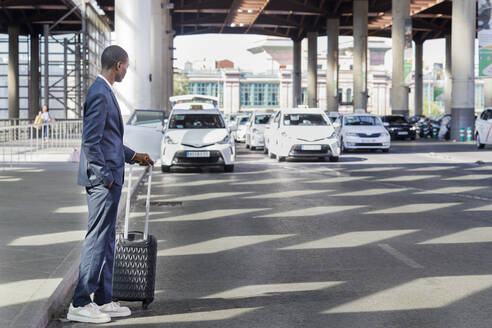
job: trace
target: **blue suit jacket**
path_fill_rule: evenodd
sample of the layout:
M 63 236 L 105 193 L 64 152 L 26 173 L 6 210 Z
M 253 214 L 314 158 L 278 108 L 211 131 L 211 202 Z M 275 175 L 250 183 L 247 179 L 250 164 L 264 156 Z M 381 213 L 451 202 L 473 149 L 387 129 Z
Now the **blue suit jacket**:
M 102 78 L 98 77 L 88 90 L 84 107 L 82 141 L 81 152 L 78 175 L 78 184 L 87 187 L 97 185 L 102 183 L 106 186 L 112 183 L 122 186 L 124 181 L 124 168 L 125 162 L 130 163 L 134 163 L 132 160 L 135 154 L 133 150 L 123 145 L 123 139 L 124 127 L 123 122 L 118 104 L 113 92 L 109 86 Z

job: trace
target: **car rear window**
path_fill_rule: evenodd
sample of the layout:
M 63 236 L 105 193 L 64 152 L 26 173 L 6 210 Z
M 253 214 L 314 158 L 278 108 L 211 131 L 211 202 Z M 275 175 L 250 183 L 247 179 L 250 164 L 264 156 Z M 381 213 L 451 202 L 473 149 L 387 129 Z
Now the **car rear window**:
M 221 115 L 213 114 L 176 114 L 172 116 L 169 126 L 170 129 L 208 129 L 225 128 L 225 125 L 222 119 Z
M 325 126 L 329 124 L 327 122 L 322 115 L 318 114 L 284 114 L 283 121 L 285 126 Z
M 344 125 L 348 125 L 352 126 L 361 125 L 368 126 L 381 125 L 381 122 L 377 117 L 373 116 L 362 116 L 356 115 L 358 116 L 347 115 L 349 116 L 344 116 Z
M 249 117 L 242 117 L 241 119 L 240 117 L 239 124 L 240 125 L 244 125 L 249 121 Z
M 271 115 L 256 115 L 255 118 L 255 124 L 267 124 L 269 121 L 271 117 Z
M 398 116 L 385 116 L 381 119 L 385 122 L 392 123 L 408 123 L 408 122 L 404 117 Z

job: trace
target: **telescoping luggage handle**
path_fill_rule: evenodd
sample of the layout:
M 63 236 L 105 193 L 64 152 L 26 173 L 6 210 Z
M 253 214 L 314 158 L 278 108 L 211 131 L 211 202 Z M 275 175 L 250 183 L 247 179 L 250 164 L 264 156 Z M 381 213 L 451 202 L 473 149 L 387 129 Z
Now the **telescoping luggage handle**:
M 127 193 L 126 206 L 125 218 L 124 231 L 124 238 L 128 240 L 129 223 L 130 209 L 131 191 L 133 167 L 130 166 L 128 181 Z M 146 212 L 145 219 L 144 234 L 143 236 L 144 240 L 148 240 L 148 227 L 149 223 L 150 203 L 151 188 L 152 176 L 152 168 L 149 168 L 148 186 L 147 190 L 146 205 Z

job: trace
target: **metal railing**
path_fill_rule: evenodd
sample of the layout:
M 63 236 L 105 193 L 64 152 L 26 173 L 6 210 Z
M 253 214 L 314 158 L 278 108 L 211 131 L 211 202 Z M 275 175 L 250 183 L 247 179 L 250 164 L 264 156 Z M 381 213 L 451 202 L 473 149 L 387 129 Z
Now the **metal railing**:
M 67 121 L 59 121 L 47 124 L 29 124 L 13 126 L 0 127 L 0 163 L 5 164 L 11 164 L 17 162 L 30 162 L 39 160 L 39 155 L 49 152 L 53 152 L 68 155 L 75 148 L 80 148 L 82 129 L 82 120 L 71 120 Z

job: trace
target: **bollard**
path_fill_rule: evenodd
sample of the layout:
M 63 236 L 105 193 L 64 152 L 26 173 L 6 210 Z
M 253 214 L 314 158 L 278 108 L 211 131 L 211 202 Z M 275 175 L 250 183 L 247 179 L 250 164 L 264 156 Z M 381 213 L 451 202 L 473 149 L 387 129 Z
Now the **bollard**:
M 471 127 L 467 127 L 466 130 L 466 140 L 468 141 L 472 141 L 473 134 L 472 133 L 472 129 Z
M 463 142 L 465 141 L 465 129 L 462 127 L 460 127 L 460 134 L 459 132 L 460 141 Z
M 433 139 L 437 139 L 438 135 L 438 132 L 437 127 L 433 127 L 432 130 L 432 135 Z

